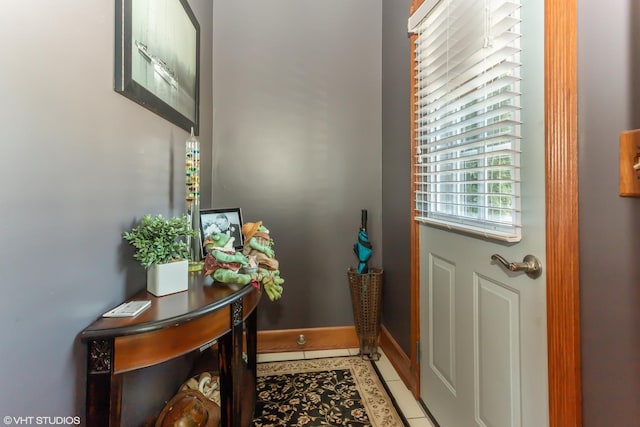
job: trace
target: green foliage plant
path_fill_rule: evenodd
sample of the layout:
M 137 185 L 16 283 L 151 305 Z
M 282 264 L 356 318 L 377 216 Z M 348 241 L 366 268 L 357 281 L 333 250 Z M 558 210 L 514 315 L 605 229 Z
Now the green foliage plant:
M 138 226 L 133 228 L 128 232 L 123 232 L 123 238 L 135 248 L 134 258 L 146 269 L 153 265 L 171 262 L 188 258 L 188 247 L 186 237 L 195 237 L 196 233 L 191 228 L 187 216 L 177 217 L 166 219 L 161 215 L 154 216 L 144 215 Z

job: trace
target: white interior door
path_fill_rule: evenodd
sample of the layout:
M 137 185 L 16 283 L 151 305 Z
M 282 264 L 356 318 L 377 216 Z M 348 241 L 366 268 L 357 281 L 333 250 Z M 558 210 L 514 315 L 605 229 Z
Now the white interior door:
M 441 427 L 543 427 L 549 425 L 548 406 L 546 324 L 545 229 L 544 162 L 544 19 L 543 2 L 524 1 L 521 13 L 522 21 L 522 137 L 521 171 L 522 240 L 514 244 L 502 243 L 424 225 L 420 226 L 420 380 L 421 398 Z M 543 274 L 534 280 L 521 272 L 510 272 L 491 260 L 492 254 L 499 254 L 511 262 L 521 262 L 526 254 L 534 255 L 541 261 Z

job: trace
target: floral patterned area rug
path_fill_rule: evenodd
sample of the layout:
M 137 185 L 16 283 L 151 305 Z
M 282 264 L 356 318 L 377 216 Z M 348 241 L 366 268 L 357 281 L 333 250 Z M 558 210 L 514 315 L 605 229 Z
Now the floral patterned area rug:
M 405 426 L 371 362 L 357 356 L 261 363 L 257 365 L 257 402 L 253 427 L 282 426 L 344 426 L 401 427 Z

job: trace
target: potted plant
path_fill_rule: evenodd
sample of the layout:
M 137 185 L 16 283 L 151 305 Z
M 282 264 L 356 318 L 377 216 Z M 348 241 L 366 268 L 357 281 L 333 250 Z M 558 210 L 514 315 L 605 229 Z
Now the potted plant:
M 123 233 L 123 238 L 127 241 L 136 249 L 134 257 L 147 271 L 147 291 L 156 296 L 161 296 L 187 290 L 188 286 L 188 246 L 185 239 L 196 234 L 191 228 L 187 216 L 168 218 L 158 215 L 154 217 L 150 215 L 144 215 L 139 224 L 128 232 Z

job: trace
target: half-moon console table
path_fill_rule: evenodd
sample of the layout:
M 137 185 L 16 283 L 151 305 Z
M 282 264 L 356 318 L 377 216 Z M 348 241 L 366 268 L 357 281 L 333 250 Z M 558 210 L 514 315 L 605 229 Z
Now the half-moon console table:
M 152 306 L 134 318 L 99 318 L 80 333 L 81 340 L 87 344 L 86 425 L 94 427 L 103 426 L 115 427 L 120 426 L 123 373 L 159 364 L 203 347 L 217 339 L 221 400 L 221 426 L 246 427 L 250 425 L 255 404 L 257 305 L 262 294 L 251 285 L 241 286 L 212 283 L 211 279 L 199 273 L 190 273 L 188 291 L 156 298 L 144 290 L 129 300 L 150 300 Z M 247 362 L 243 361 L 243 349 L 246 350 Z M 247 385 L 253 386 L 251 393 L 246 390 Z

